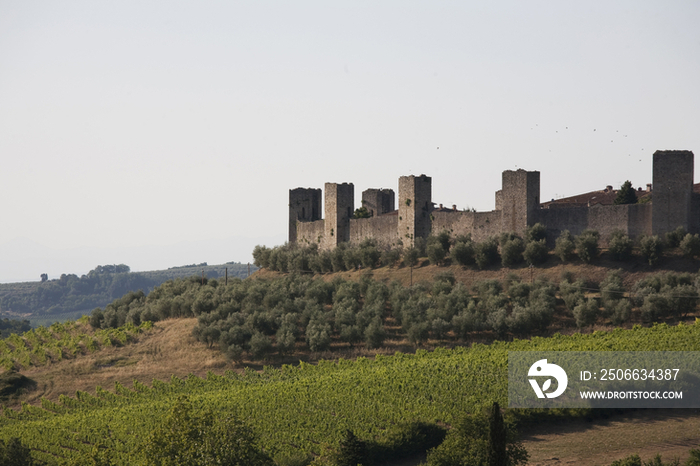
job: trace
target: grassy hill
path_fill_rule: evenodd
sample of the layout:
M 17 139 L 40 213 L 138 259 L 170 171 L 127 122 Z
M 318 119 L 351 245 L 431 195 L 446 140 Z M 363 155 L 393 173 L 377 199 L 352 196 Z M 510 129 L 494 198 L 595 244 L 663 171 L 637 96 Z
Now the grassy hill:
M 637 308 L 624 331 L 611 332 L 604 318 L 584 331 L 584 337 L 555 336 L 473 346 L 477 342 L 492 343 L 494 335 L 476 333 L 469 342 L 452 338 L 424 341 L 418 351 L 395 326 L 381 347 L 372 350 L 335 340 L 328 351 L 311 352 L 300 343 L 291 355 L 270 354 L 265 361 L 254 360 L 230 361 L 214 346 L 197 340 L 192 334 L 198 318 L 164 319 L 128 341 L 21 371 L 34 385 L 5 401 L 21 412 L 8 412 L 0 422 L 0 438 L 21 435 L 38 451 L 55 451 L 54 441 L 63 446 L 53 455 L 71 455 L 64 450 L 87 448 L 97 441 L 94 435 L 108 428 L 115 434 L 123 465 L 134 459 L 126 451 L 137 450 L 143 431 L 162 415 L 178 394 L 187 393 L 203 406 L 210 406 L 220 413 L 241 411 L 261 436 L 265 446 L 279 456 L 320 452 L 336 443 L 344 428 L 352 428 L 364 438 L 382 439 L 403 419 L 450 425 L 457 413 L 472 412 L 493 399 L 504 403 L 504 356 L 509 349 L 699 349 L 700 326 L 694 324 L 695 314 L 687 316 L 684 326 L 661 326 L 631 330 L 632 325 L 642 322 Z M 567 422 L 553 429 L 550 424 L 526 427 L 523 433 L 535 464 L 605 464 L 632 453 L 641 453 L 646 460 L 657 453 L 682 455 L 700 442 L 697 415 L 686 412 L 628 413 L 608 420 Z M 604 279 L 610 270 L 621 265 L 603 258 L 595 265 L 552 263 L 534 270 L 525 267 L 497 268 L 481 271 L 456 266 L 438 267 L 424 263 L 412 269 L 380 267 L 371 271 L 373 279 L 385 283 L 397 280 L 404 284 L 430 282 L 447 270 L 468 287 L 488 279 L 506 280 L 516 274 L 524 282 L 545 278 L 557 284 L 566 273 L 594 283 Z M 640 263 L 622 264 L 622 277 L 628 288 L 641 279 L 663 271 L 696 272 L 697 262 L 674 256 L 655 269 Z M 577 333 L 570 313 L 559 305 L 555 322 L 542 336 L 558 333 Z M 361 281 L 367 270 L 322 275 L 329 283 L 337 279 Z M 260 269 L 251 279 L 267 281 L 285 276 L 279 273 Z M 613 438 L 604 449 L 577 447 L 584 438 L 587 445 Z M 48 433 L 73 432 L 69 437 L 51 441 Z M 633 438 L 622 441 L 631 423 L 638 423 Z M 309 365 L 323 359 L 332 360 L 342 357 L 344 362 Z M 454 349 L 432 352 L 433 348 L 446 347 Z M 280 369 L 262 369 L 266 363 Z M 398 351 L 415 356 L 394 355 Z

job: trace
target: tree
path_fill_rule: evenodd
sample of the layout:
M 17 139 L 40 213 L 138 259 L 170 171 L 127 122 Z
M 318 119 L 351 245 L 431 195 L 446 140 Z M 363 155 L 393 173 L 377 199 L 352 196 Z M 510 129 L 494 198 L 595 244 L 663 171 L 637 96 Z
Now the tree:
M 567 262 L 572 260 L 574 256 L 575 246 L 572 235 L 568 230 L 564 230 L 556 240 L 555 245 L 555 254 L 560 258 L 562 262 Z
M 155 429 L 148 438 L 144 449 L 146 464 L 150 466 L 178 466 L 183 465 L 192 466 L 222 464 L 233 466 L 272 466 L 274 463 L 270 457 L 262 451 L 252 430 L 239 419 L 232 416 L 218 418 L 209 410 L 202 412 L 196 412 L 192 404 L 186 396 L 181 396 L 172 408 L 161 426 Z
M 39 464 L 33 460 L 30 453 L 30 449 L 22 444 L 19 438 L 12 438 L 7 441 L 0 439 L 0 464 L 7 466 L 31 466 Z
M 649 265 L 653 266 L 657 264 L 661 257 L 663 249 L 663 244 L 661 240 L 656 234 L 652 236 L 643 236 L 640 243 L 641 252 L 644 258 L 648 261 Z
M 610 237 L 609 246 L 609 250 L 613 259 L 617 261 L 626 261 L 632 257 L 633 242 L 622 230 L 614 230 Z
M 455 423 L 442 444 L 428 453 L 427 462 L 429 466 L 456 466 L 469 465 L 492 466 L 514 466 L 526 464 L 529 456 L 522 444 L 516 441 L 517 433 L 513 424 L 502 416 L 498 403 L 493 403 L 488 413 L 466 416 Z
M 370 218 L 371 216 L 370 212 L 368 210 L 365 206 L 363 206 L 355 210 L 352 218 L 357 219 L 366 218 Z
M 585 263 L 591 263 L 598 255 L 599 251 L 598 247 L 599 237 L 599 233 L 594 230 L 584 230 L 575 240 L 576 252 L 580 259 Z
M 41 280 L 42 283 L 48 281 L 48 275 L 46 273 L 42 273 L 40 276 Z
M 356 437 L 354 433 L 350 430 L 346 430 L 345 437 L 341 440 L 335 463 L 338 466 L 355 466 L 363 464 L 366 462 L 368 454 L 367 444 L 363 441 Z
M 634 189 L 631 183 L 628 179 L 622 185 L 620 189 L 618 190 L 616 198 L 614 201 L 614 205 L 634 204 L 637 203 L 637 197 Z

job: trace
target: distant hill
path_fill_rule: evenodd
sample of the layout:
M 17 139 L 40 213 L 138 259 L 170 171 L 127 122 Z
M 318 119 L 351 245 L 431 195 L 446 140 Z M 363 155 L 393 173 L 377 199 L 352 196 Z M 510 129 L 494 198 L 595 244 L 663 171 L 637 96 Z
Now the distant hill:
M 84 314 L 89 314 L 95 307 L 103 307 L 130 291 L 142 290 L 147 294 L 155 287 L 171 279 L 203 275 L 208 278 L 222 279 L 226 276 L 244 278 L 257 270 L 256 266 L 233 262 L 213 266 L 205 263 L 172 267 L 168 269 L 142 272 L 131 272 L 129 267 L 123 264 L 98 266 L 87 274 L 79 277 L 74 274 L 62 274 L 59 279 L 29 282 L 0 284 L 0 317 L 28 319 L 33 326 L 78 318 Z

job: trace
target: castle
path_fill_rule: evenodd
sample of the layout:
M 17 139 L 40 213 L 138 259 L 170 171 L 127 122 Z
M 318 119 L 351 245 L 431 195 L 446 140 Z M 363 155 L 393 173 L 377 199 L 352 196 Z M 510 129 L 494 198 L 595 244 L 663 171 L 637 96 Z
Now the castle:
M 447 230 L 453 235 L 470 234 L 476 242 L 507 231 L 523 235 L 530 226 L 540 223 L 546 226 L 548 242 L 553 242 L 564 229 L 576 235 L 587 229 L 597 230 L 601 236 L 601 243 L 605 245 L 613 230 L 620 230 L 632 237 L 643 235 L 662 235 L 681 226 L 691 233 L 700 232 L 700 185 L 694 185 L 694 154 L 690 151 L 656 151 L 653 156 L 653 179 L 646 191 L 638 190 L 636 194 L 640 202 L 636 204 L 612 205 L 617 192 L 610 185 L 604 190 L 544 203 L 540 199 L 540 172 L 520 170 L 502 172 L 502 188 L 495 193 L 495 210 L 487 212 L 459 211 L 454 205 L 451 209 L 432 203 L 431 178 L 425 175 L 399 177 L 398 209 L 395 205 L 395 192 L 390 189 L 369 189 L 362 192 L 362 204 L 369 214 L 370 218 L 354 218 L 354 185 L 350 183 L 325 183 L 324 219 L 321 219 L 322 189 L 300 188 L 289 190 L 289 243 L 305 244 L 316 243 L 322 249 L 331 249 L 342 242 L 356 244 L 367 238 L 372 238 L 381 246 L 413 245 L 414 239 Z

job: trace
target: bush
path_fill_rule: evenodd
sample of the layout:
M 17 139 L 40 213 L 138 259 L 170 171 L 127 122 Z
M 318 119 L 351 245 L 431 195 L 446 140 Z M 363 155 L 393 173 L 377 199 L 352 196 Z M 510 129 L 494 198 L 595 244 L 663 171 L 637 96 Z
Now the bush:
M 450 252 L 451 259 L 454 263 L 465 266 L 470 265 L 475 263 L 475 250 L 474 245 L 471 241 L 467 242 L 460 241 L 455 243 Z
M 490 238 L 480 243 L 477 243 L 475 247 L 475 261 L 479 269 L 484 269 L 494 264 L 498 261 L 498 243 L 494 238 Z
M 674 248 L 680 246 L 681 242 L 686 236 L 687 232 L 682 226 L 678 226 L 675 230 L 666 233 L 665 238 L 669 248 Z
M 412 267 L 418 264 L 419 252 L 417 248 L 413 247 L 408 248 L 404 249 L 403 260 L 404 264 L 409 267 Z
M 531 241 L 526 245 L 523 255 L 525 261 L 532 265 L 537 265 L 546 262 L 548 255 L 548 250 L 544 239 L 537 240 Z
M 609 243 L 609 251 L 611 254 L 613 260 L 620 261 L 625 261 L 631 259 L 633 247 L 633 241 L 629 238 L 630 237 L 620 230 L 615 230 L 612 234 Z
M 691 235 L 693 234 L 687 233 L 679 244 L 681 250 L 686 257 L 693 258 L 700 255 L 700 236 L 697 234 Z
M 442 245 L 438 242 L 434 242 L 429 244 L 426 249 L 428 258 L 431 264 L 436 265 L 442 264 L 446 256 L 446 252 Z
M 598 247 L 599 239 L 599 235 L 597 231 L 591 230 L 584 230 L 575 240 L 576 252 L 579 258 L 585 263 L 591 263 L 598 255 L 599 251 Z
M 573 311 L 574 318 L 575 318 L 577 327 L 582 328 L 594 324 L 597 318 L 599 309 L 597 302 L 593 299 L 589 299 L 583 302 L 582 302 L 575 307 Z
M 390 249 L 381 253 L 380 260 L 383 266 L 393 267 L 399 262 L 401 258 L 401 254 L 399 250 L 395 249 Z
M 501 245 L 501 262 L 504 267 L 509 267 L 523 261 L 523 254 L 525 247 L 522 239 L 517 237 L 505 240 Z
M 529 244 L 529 242 L 534 242 L 541 241 L 546 239 L 546 227 L 540 223 L 536 223 L 536 224 L 528 228 L 526 234 L 526 240 Z
M 656 265 L 659 261 L 661 257 L 663 250 L 663 243 L 657 235 L 651 236 L 644 236 L 641 238 L 640 245 L 641 253 L 650 266 Z
M 575 249 L 576 247 L 572 236 L 568 230 L 564 230 L 557 239 L 555 243 L 555 254 L 560 258 L 562 262 L 567 262 L 571 261 L 574 257 Z

